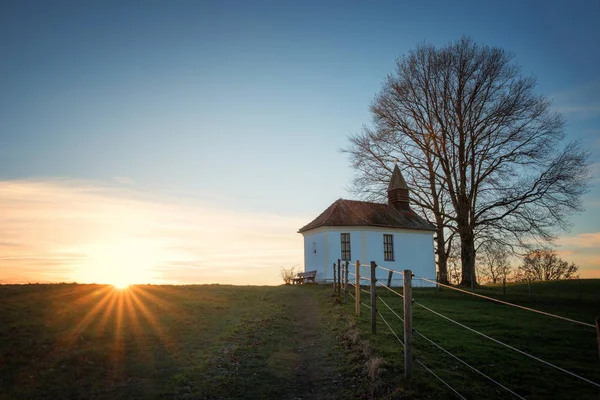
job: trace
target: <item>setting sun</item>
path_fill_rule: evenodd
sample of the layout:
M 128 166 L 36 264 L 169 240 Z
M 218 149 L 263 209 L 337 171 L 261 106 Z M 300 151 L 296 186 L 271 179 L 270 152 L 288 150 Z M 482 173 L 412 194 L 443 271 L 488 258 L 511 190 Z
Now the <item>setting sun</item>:
M 161 261 L 160 255 L 154 249 L 153 243 L 134 239 L 121 238 L 119 241 L 106 239 L 101 243 L 85 246 L 77 250 L 88 254 L 88 259 L 81 266 L 76 276 L 77 281 L 112 285 L 118 289 L 123 289 L 131 285 L 148 283 L 154 281 L 155 276 L 151 270 L 153 266 Z
M 129 283 L 125 281 L 117 281 L 113 283 L 112 282 L 112 287 L 113 286 L 117 289 L 125 289 L 129 287 L 130 283 Z

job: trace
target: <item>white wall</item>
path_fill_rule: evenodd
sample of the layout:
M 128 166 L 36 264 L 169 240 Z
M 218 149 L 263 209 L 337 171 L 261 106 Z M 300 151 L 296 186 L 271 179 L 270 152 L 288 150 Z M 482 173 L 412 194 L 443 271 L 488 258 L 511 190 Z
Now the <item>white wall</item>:
M 305 270 L 317 270 L 317 281 L 322 282 L 333 280 L 332 266 L 341 256 L 341 248 L 340 233 L 350 233 L 352 265 L 358 260 L 365 265 L 369 265 L 372 260 L 380 266 L 400 271 L 410 269 L 416 277 L 424 277 L 435 281 L 436 275 L 433 242 L 433 232 L 399 229 L 368 227 L 321 227 L 304 234 Z M 383 233 L 394 235 L 394 261 L 384 261 Z M 386 282 L 388 277 L 388 271 L 377 269 L 377 279 Z M 393 274 L 392 286 L 401 286 L 402 282 L 400 274 Z M 412 286 L 432 286 L 432 284 L 415 279 Z M 370 276 L 370 268 L 364 266 L 361 270 L 361 276 Z M 313 242 L 317 248 L 314 254 Z M 355 268 L 351 267 L 349 271 L 353 272 Z
M 327 232 L 317 232 L 319 233 L 308 234 L 304 234 L 304 271 L 308 271 L 317 270 L 316 281 L 323 281 L 326 279 L 327 275 L 331 273 L 331 267 L 326 264 L 328 248 L 327 244 L 329 236 Z

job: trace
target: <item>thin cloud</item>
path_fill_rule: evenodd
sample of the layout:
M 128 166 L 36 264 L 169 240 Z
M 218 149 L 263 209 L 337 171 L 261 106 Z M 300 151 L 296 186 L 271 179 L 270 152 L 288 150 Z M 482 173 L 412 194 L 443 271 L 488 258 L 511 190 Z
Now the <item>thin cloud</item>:
M 559 241 L 561 245 L 571 247 L 576 249 L 579 248 L 600 248 L 600 232 L 596 232 L 592 233 L 584 233 L 573 236 L 565 237 L 561 237 Z
M 54 281 L 106 282 L 114 276 L 124 275 L 138 283 L 234 283 L 279 284 L 279 267 L 302 263 L 302 237 L 295 232 L 308 218 L 288 217 L 265 213 L 246 213 L 227 210 L 192 199 L 182 199 L 135 191 L 131 186 L 112 186 L 97 182 L 61 180 L 23 180 L 19 181 L 0 181 L 0 245 L 4 249 L 0 261 L 0 273 L 4 281 L 19 282 Z M 257 274 L 257 266 L 262 266 Z
M 573 262 L 580 267 L 579 273 L 584 278 L 600 277 L 600 232 L 592 232 L 579 234 L 572 236 L 565 236 L 558 238 L 557 243 L 559 247 L 558 252 L 562 258 L 569 262 Z
M 571 117 L 583 119 L 595 118 L 600 115 L 600 80 L 596 80 L 561 91 L 550 96 L 554 101 L 554 109 L 559 112 L 566 114 Z
M 135 183 L 134 182 L 134 180 L 128 177 L 114 177 L 115 182 L 127 185 Z
M 587 104 L 585 105 L 565 105 L 556 107 L 556 110 L 566 114 L 571 114 L 575 113 L 579 114 L 583 114 L 587 116 L 594 116 L 600 113 L 600 104 Z

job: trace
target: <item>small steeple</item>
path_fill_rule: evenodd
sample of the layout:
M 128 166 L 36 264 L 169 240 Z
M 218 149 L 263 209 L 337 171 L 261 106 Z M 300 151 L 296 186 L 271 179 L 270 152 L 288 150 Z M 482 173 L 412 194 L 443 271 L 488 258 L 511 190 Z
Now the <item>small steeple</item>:
M 399 210 L 410 210 L 409 203 L 410 202 L 409 195 L 409 189 L 399 169 L 397 163 L 394 168 L 390 182 L 388 188 L 388 204 L 393 206 Z

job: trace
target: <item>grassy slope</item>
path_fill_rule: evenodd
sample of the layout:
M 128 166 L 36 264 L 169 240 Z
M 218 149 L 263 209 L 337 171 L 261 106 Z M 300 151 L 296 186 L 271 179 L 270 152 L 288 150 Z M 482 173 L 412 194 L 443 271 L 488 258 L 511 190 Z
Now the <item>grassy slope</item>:
M 384 357 L 383 368 L 372 368 L 369 372 L 378 377 L 369 388 L 364 378 L 355 381 L 356 374 L 364 372 L 365 357 L 371 357 L 370 349 L 363 355 L 347 350 L 351 343 L 365 345 L 354 333 L 340 344 L 335 340 L 348 330 L 342 319 L 334 317 L 352 314 L 352 304 L 342 306 L 331 303 L 329 287 L 142 286 L 121 295 L 107 286 L 87 285 L 25 285 L 21 286 L 0 286 L 0 399 L 9 398 L 180 398 L 360 398 L 370 389 L 375 398 L 450 398 L 452 394 L 418 366 L 410 383 L 404 382 L 402 349 L 383 323 L 378 322 L 378 335 L 371 336 L 367 308 L 358 322 L 364 338 L 369 339 L 375 357 Z M 594 330 L 446 290 L 415 290 L 416 301 L 498 339 L 595 381 L 600 381 L 600 365 Z M 415 328 L 462 358 L 527 398 L 600 398 L 599 390 L 466 331 L 416 307 L 414 313 Z M 505 299 L 588 322 L 600 313 L 600 280 L 533 285 L 531 296 L 526 285 L 509 286 Z M 468 398 L 511 398 L 509 395 L 420 339 L 415 338 L 416 356 Z M 381 288 L 380 295 L 400 313 L 402 308 L 398 298 Z M 380 303 L 379 308 L 397 332 L 402 333 L 401 323 Z M 485 287 L 479 291 L 502 298 L 501 287 Z
M 416 301 L 466 325 L 529 353 L 596 382 L 600 382 L 600 365 L 595 330 L 590 328 L 502 305 L 449 290 L 416 289 L 413 294 Z M 415 305 L 413 327 L 464 360 L 523 396 L 531 399 L 560 398 L 600 398 L 600 391 L 592 386 L 516 353 L 442 319 Z M 502 287 L 483 287 L 477 292 L 593 324 L 595 316 L 600 315 L 600 280 L 583 280 L 579 283 L 575 281 L 532 284 L 530 297 L 527 284 L 508 286 L 506 296 L 502 296 Z M 383 378 L 388 383 L 388 390 L 379 394 L 383 397 L 446 398 L 454 396 L 419 366 L 415 366 L 415 377 L 409 384 L 402 379 L 404 362 L 402 349 L 383 322 L 378 322 L 378 335 L 370 335 L 369 310 L 363 308 L 363 313 L 359 321 L 363 334 L 368 336 L 376 354 L 385 358 L 387 366 Z M 509 394 L 435 348 L 423 339 L 415 337 L 415 355 L 467 398 L 512 398 Z M 381 287 L 378 293 L 402 316 L 402 300 Z M 402 324 L 381 302 L 377 307 L 402 338 Z M 351 312 L 352 304 L 346 309 Z
M 142 286 L 120 293 L 105 285 L 24 285 L 20 286 L 0 286 L 0 399 L 25 398 L 29 399 L 56 398 L 85 399 L 140 398 L 293 398 L 298 394 L 305 398 L 357 398 L 360 387 L 339 392 L 336 388 L 349 372 L 346 354 L 336 341 L 334 333 L 340 329 L 340 320 L 328 317 L 329 290 L 323 287 Z M 300 307 L 305 307 L 300 316 L 292 313 Z M 309 386 L 312 381 L 319 383 L 317 387 Z

